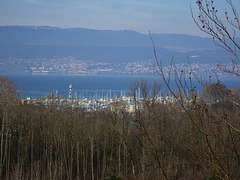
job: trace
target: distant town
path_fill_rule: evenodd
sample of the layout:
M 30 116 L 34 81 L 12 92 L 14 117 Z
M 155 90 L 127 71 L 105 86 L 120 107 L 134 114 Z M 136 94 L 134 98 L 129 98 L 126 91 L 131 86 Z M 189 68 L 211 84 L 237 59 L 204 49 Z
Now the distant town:
M 119 63 L 106 61 L 107 62 L 101 61 L 83 60 L 77 59 L 73 57 L 54 58 L 48 59 L 43 58 L 29 59 L 22 59 L 12 57 L 8 58 L 0 58 L 0 74 L 15 74 L 38 75 L 77 75 L 81 76 L 86 75 L 145 75 L 152 75 L 157 74 L 155 67 L 155 61 L 150 59 L 145 61 L 139 61 L 123 62 Z M 214 75 L 214 76 L 223 77 L 229 76 L 229 72 L 227 75 L 218 68 L 218 63 L 194 63 L 190 65 L 186 63 L 185 64 L 181 64 L 175 64 L 175 68 L 176 68 L 178 72 L 184 71 L 185 73 L 192 71 L 196 72 L 199 76 L 203 75 L 206 77 Z M 169 72 L 169 66 L 162 67 L 167 76 Z M 229 63 L 223 65 L 227 68 L 233 66 Z

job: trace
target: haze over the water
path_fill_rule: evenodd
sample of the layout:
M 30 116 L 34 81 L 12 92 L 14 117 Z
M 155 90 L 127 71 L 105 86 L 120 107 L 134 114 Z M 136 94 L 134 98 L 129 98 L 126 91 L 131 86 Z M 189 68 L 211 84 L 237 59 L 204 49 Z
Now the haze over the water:
M 197 8 L 194 0 L 50 0 L 0 0 L 0 25 L 33 25 L 40 26 L 44 25 L 62 27 L 64 28 L 69 27 L 78 27 L 94 29 L 123 30 L 134 30 L 143 33 L 148 33 L 150 31 L 154 33 L 173 33 L 205 36 L 195 25 L 191 17 L 190 4 L 197 16 Z M 225 1 L 216 1 L 216 7 L 221 11 L 225 11 Z M 239 4 L 239 0 L 233 0 L 233 2 Z

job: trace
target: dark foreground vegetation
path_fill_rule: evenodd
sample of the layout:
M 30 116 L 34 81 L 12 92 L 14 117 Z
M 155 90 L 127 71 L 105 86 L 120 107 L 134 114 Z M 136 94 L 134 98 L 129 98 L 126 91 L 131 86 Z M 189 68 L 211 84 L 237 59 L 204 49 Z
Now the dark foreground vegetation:
M 48 106 L 34 105 L 21 105 L 14 83 L 6 78 L 0 77 L 0 179 L 7 179 L 93 179 L 154 179 L 209 179 L 213 180 L 222 179 L 240 179 L 240 95 L 239 90 L 228 89 L 219 82 L 215 84 L 203 82 L 197 75 L 193 68 L 189 73 L 182 70 L 177 70 L 173 60 L 167 76 L 157 55 L 153 40 L 153 47 L 156 63 L 155 68 L 175 100 L 165 104 L 155 101 L 159 90 L 156 85 L 151 91 L 145 82 L 135 82 L 132 87 L 132 100 L 134 104 L 134 113 L 128 113 L 124 107 L 124 102 L 119 102 L 112 111 L 105 111 L 87 112 L 80 108 L 76 109 L 58 106 L 53 104 Z M 227 5 L 224 22 L 218 15 L 218 11 L 213 0 L 197 0 L 198 16 L 194 15 L 192 9 L 193 18 L 197 26 L 204 32 L 213 37 L 215 43 L 234 55 L 231 69 L 219 63 L 219 69 L 234 76 L 239 79 L 240 46 L 235 37 L 240 29 L 240 22 L 237 10 L 231 0 L 226 0 Z M 192 78 L 196 78 L 203 87 L 203 93 L 200 97 L 191 83 Z M 177 91 L 173 91 L 169 83 L 172 75 L 176 81 Z M 139 101 L 135 92 L 140 88 L 143 100 Z
M 53 104 L 48 106 L 34 105 L 22 105 L 18 97 L 15 84 L 6 78 L 0 77 L 0 126 L 1 130 L 0 149 L 0 179 L 113 179 L 237 179 L 240 175 L 239 167 L 240 161 L 240 110 L 237 104 L 233 104 L 231 100 L 239 101 L 239 93 L 219 84 L 210 85 L 206 88 L 203 96 L 192 101 L 183 100 L 184 109 L 176 102 L 165 104 L 154 101 L 159 89 L 150 90 L 145 82 L 137 82 L 133 84 L 132 95 L 135 106 L 135 113 L 127 113 L 124 108 L 124 102 L 117 104 L 114 111 L 104 111 L 88 112 L 80 108 L 74 108 L 60 107 Z M 140 104 L 134 91 L 140 88 L 143 99 Z M 228 100 L 221 98 L 224 92 Z

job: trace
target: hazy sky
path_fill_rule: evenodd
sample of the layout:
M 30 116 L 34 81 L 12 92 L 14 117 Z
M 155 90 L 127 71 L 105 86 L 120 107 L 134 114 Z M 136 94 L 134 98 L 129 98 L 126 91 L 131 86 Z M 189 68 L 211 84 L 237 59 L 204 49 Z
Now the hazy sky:
M 204 35 L 195 25 L 192 19 L 190 9 L 190 3 L 197 15 L 196 5 L 194 0 L 0 0 L 0 25 L 44 25 L 62 27 L 66 28 L 69 27 L 78 27 L 96 29 L 123 30 L 135 30 L 142 33 L 148 33 L 149 30 L 154 33 L 176 33 L 198 35 Z M 224 10 L 223 0 L 219 0 L 215 3 Z

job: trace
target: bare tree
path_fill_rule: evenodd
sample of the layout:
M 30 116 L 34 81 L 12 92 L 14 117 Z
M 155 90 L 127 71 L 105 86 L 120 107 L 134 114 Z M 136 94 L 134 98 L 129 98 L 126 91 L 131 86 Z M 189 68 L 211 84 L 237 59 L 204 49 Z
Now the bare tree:
M 175 99 L 175 103 L 171 107 L 180 112 L 189 120 L 191 129 L 188 136 L 186 136 L 183 142 L 185 151 L 188 153 L 190 158 L 213 177 L 223 179 L 236 179 L 239 175 L 238 170 L 239 144 L 236 138 L 240 136 L 239 116 L 235 116 L 239 111 L 239 99 L 232 95 L 232 91 L 226 88 L 219 83 L 215 85 L 210 85 L 200 80 L 194 70 L 187 72 L 177 70 L 173 59 L 168 72 L 165 72 L 160 58 L 158 58 L 154 42 L 150 33 L 150 37 L 153 43 L 153 47 L 155 60 L 155 69 L 161 77 L 166 86 Z M 233 64 L 230 69 L 220 63 L 218 67 L 223 71 L 235 75 L 235 77 L 239 77 L 239 57 L 240 47 L 236 35 L 239 35 L 240 27 L 238 12 L 232 1 L 233 0 L 226 0 L 228 6 L 224 12 L 225 19 L 221 19 L 218 11 L 213 0 L 197 0 L 196 2 L 198 9 L 198 17 L 195 16 L 192 7 L 191 10 L 193 19 L 199 29 L 212 37 L 215 44 L 223 48 L 234 55 L 234 58 L 231 60 Z M 204 87 L 206 92 L 211 96 L 215 96 L 216 99 L 209 104 L 204 97 L 199 97 L 196 92 L 196 89 L 192 82 L 193 77 Z M 169 82 L 174 79 L 177 89 L 175 92 Z M 237 108 L 230 110 L 226 107 L 226 102 L 231 104 Z M 213 108 L 214 104 L 218 103 L 220 97 L 221 99 L 218 108 Z
M 223 71 L 234 74 L 239 77 L 240 76 L 239 72 L 239 68 L 240 56 L 239 57 L 240 49 L 239 40 L 235 37 L 240 35 L 240 21 L 239 17 L 238 10 L 232 1 L 233 0 L 225 0 L 228 6 L 224 11 L 224 16 L 221 16 L 220 12 L 215 4 L 214 0 L 197 0 L 196 3 L 198 7 L 199 11 L 198 16 L 195 16 L 193 11 L 191 7 L 192 16 L 194 21 L 201 31 L 209 35 L 213 38 L 215 44 L 221 47 L 234 55 L 235 59 L 232 60 L 233 65 L 231 69 L 227 69 L 225 65 L 219 64 L 219 68 Z M 225 17 L 223 19 L 220 17 Z
M 3 77 L 0 77 L 0 127 L 1 129 L 0 136 L 0 177 L 6 177 L 6 179 L 9 179 L 10 171 L 10 163 L 12 147 L 11 144 L 13 136 L 13 132 L 18 128 L 17 125 L 16 118 L 20 103 L 19 102 L 17 90 L 16 85 L 15 83 L 7 78 Z

